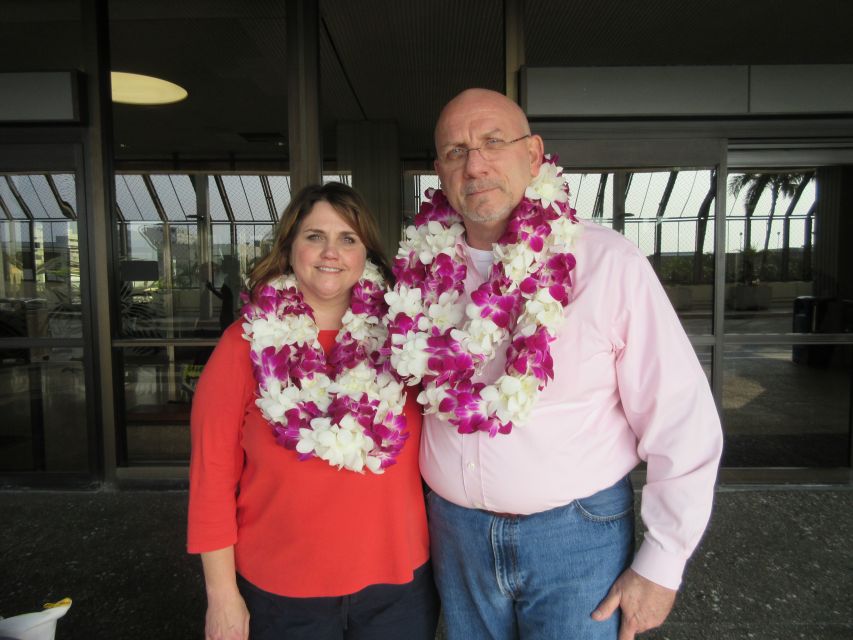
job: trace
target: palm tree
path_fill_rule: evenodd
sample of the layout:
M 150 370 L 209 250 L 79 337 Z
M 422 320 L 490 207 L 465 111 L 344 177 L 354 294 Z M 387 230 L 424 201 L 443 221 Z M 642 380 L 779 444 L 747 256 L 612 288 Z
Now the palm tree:
M 790 234 L 790 219 L 797 204 L 804 190 L 814 177 L 814 172 L 808 172 L 803 174 L 802 178 L 797 186 L 794 194 L 784 215 L 781 266 L 781 278 L 784 282 L 789 279 Z
M 701 204 L 697 213 L 697 222 L 696 243 L 694 248 L 693 269 L 693 280 L 694 284 L 699 284 L 702 282 L 703 270 L 703 251 L 711 207 L 715 199 L 717 186 L 717 174 L 716 169 L 712 169 L 710 175 L 710 179 L 709 188 Z
M 678 174 L 678 170 L 672 170 L 669 174 L 668 180 L 660 201 L 656 215 L 655 234 L 655 242 L 653 258 L 653 264 L 656 272 L 660 275 L 662 261 L 661 257 L 662 253 L 662 231 L 661 224 L 673 190 Z
M 745 214 L 746 220 L 744 232 L 744 281 L 749 282 L 752 278 L 752 263 L 746 258 L 747 251 L 751 246 L 751 222 L 757 204 L 765 190 L 769 189 L 771 196 L 771 208 L 768 218 L 761 264 L 759 273 L 764 270 L 768 251 L 772 224 L 779 196 L 791 197 L 795 194 L 801 182 L 810 180 L 812 173 L 797 172 L 795 173 L 746 173 L 734 176 L 729 183 L 729 191 L 735 198 L 746 188 Z

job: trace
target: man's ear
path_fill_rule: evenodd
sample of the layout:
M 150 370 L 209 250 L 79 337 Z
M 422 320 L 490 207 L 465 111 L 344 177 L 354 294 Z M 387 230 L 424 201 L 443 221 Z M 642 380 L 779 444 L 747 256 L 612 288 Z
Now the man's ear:
M 527 150 L 529 154 L 531 170 L 531 177 L 534 177 L 538 175 L 539 169 L 543 161 L 544 151 L 544 143 L 540 135 L 532 134 L 528 140 Z

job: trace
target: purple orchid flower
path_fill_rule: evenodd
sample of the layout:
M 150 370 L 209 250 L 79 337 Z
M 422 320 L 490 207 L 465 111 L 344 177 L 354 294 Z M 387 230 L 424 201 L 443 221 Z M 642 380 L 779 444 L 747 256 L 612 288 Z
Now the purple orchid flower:
M 511 343 L 507 351 L 506 373 L 511 375 L 515 372 L 522 375 L 534 375 L 540 382 L 539 389 L 543 389 L 548 379 L 553 379 L 553 359 L 550 353 L 549 345 L 554 339 L 544 327 L 540 327 L 530 336 L 518 336 Z
M 250 352 L 250 358 L 252 361 L 255 378 L 266 388 L 268 388 L 268 381 L 272 379 L 278 379 L 282 380 L 290 378 L 290 360 L 292 353 L 291 347 L 287 345 L 283 345 L 280 350 L 276 351 L 275 347 L 269 346 L 262 350 L 260 354 L 253 351 Z
M 431 373 L 424 377 L 426 382 L 430 382 L 440 386 L 448 384 L 453 387 L 457 387 L 461 383 L 467 380 L 473 375 L 474 367 L 474 360 L 471 354 L 464 350 L 459 342 L 453 339 L 450 330 L 443 334 L 433 326 L 433 335 L 428 338 L 426 352 L 431 354 L 427 361 L 428 370 L 435 373 Z
M 462 218 L 451 206 L 444 193 L 440 190 L 428 189 L 425 193 L 427 200 L 421 204 L 419 212 L 416 216 L 414 221 L 416 226 L 420 226 L 432 221 L 437 221 L 445 227 L 449 227 L 456 222 L 462 223 Z
M 411 288 L 417 286 L 425 280 L 427 272 L 426 265 L 420 262 L 416 254 L 412 251 L 407 258 L 397 257 L 394 261 L 392 270 L 398 283 Z
M 434 294 L 436 298 L 445 292 L 456 291 L 460 293 L 464 292 L 464 281 L 467 270 L 466 266 L 457 262 L 447 254 L 440 253 L 426 269 L 426 276 L 416 284 L 426 294 Z
M 521 304 L 521 297 L 518 290 L 506 295 L 501 295 L 501 289 L 495 281 L 488 281 L 471 294 L 471 301 L 481 309 L 480 316 L 484 318 L 489 318 L 499 327 L 506 329 L 510 328 L 510 323 L 516 319 L 519 313 Z

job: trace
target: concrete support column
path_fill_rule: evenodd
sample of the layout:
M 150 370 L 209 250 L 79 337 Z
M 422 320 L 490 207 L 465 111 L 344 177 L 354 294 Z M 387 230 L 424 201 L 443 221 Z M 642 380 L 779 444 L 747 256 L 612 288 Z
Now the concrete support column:
M 112 119 L 109 48 L 108 0 L 85 0 L 81 5 L 84 35 L 87 109 L 85 147 L 85 242 L 87 257 L 87 286 L 82 287 L 82 298 L 92 322 L 84 324 L 84 339 L 90 351 L 87 360 L 98 373 L 96 377 L 87 372 L 87 392 L 93 400 L 88 403 L 89 418 L 100 438 L 100 463 L 107 486 L 115 484 L 117 463 L 116 417 L 114 391 L 115 377 L 112 354 L 112 325 L 115 315 L 111 309 L 110 292 L 114 291 L 112 280 L 114 262 L 112 258 L 114 183 L 112 141 Z
M 286 0 L 288 85 L 288 119 L 289 163 L 291 179 L 291 189 L 294 193 L 305 185 L 321 182 L 322 170 L 322 150 L 320 126 L 319 83 L 319 3 L 312 0 Z
M 816 207 L 814 227 L 814 260 L 813 267 L 815 296 L 844 299 L 853 299 L 853 254 L 848 247 L 850 239 L 853 235 L 853 166 L 819 167 L 816 176 Z
M 355 122 L 339 122 L 337 128 L 337 155 L 339 169 L 352 171 L 352 186 L 363 195 L 377 219 L 386 256 L 390 259 L 395 255 L 400 237 L 402 194 L 402 165 L 400 159 L 397 125 L 392 122 L 359 121 Z

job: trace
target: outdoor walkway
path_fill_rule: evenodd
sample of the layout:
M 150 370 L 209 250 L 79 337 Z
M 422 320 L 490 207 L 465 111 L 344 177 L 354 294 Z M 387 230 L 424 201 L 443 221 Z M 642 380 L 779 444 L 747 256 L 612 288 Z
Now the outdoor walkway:
M 201 638 L 205 602 L 199 560 L 184 553 L 184 532 L 187 495 L 181 491 L 64 492 L 0 491 L 0 615 L 8 616 L 38 609 L 43 602 L 71 597 L 75 603 L 58 625 L 57 640 L 163 640 Z M 689 567 L 685 586 L 667 625 L 643 638 L 682 640 L 778 639 L 851 640 L 853 631 L 853 488 L 720 489 L 710 530 Z

